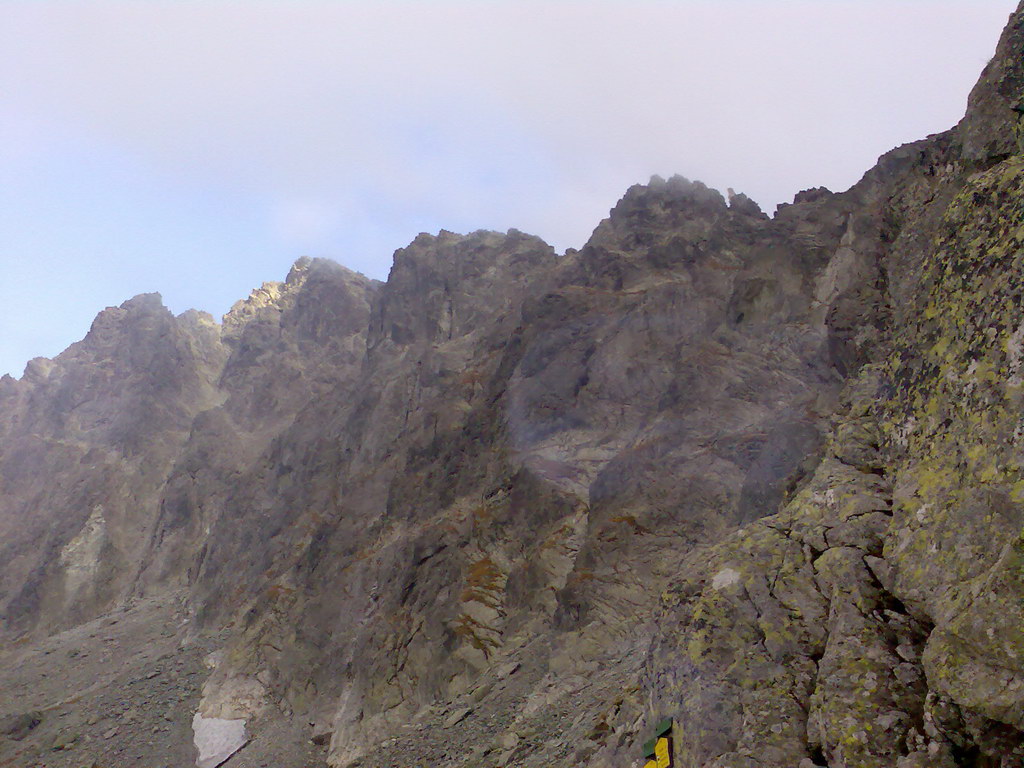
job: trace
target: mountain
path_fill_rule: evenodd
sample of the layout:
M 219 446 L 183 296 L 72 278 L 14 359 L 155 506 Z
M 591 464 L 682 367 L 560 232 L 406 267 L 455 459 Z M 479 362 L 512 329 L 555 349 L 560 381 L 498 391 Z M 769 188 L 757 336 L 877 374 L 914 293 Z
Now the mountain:
M 283 283 L 265 283 L 218 322 L 199 312 L 173 316 L 153 294 L 101 311 L 86 338 L 52 360 L 34 359 L 21 380 L 0 379 L 0 760 L 15 766 L 307 766 L 641 766 L 643 741 L 669 716 L 677 765 L 722 768 L 839 766 L 934 768 L 1024 766 L 1024 263 L 1024 2 L 1013 15 L 957 127 L 889 152 L 846 193 L 807 189 L 769 218 L 746 196 L 720 193 L 677 176 L 630 188 L 581 249 L 563 254 L 522 232 L 421 235 L 399 252 L 383 285 L 324 260 L 298 260 Z

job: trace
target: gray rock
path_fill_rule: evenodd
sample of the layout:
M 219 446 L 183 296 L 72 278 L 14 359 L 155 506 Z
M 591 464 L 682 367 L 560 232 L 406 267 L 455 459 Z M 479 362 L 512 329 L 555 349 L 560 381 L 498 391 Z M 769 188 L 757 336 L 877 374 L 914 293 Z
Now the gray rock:
M 2 736 L 15 741 L 23 739 L 42 722 L 43 714 L 37 711 L 8 715 L 0 718 L 0 736 Z

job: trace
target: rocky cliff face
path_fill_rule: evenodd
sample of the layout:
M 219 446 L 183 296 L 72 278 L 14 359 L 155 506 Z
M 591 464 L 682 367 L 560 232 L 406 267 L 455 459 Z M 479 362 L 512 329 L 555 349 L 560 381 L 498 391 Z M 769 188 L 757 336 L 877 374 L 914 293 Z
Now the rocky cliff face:
M 400 252 L 383 286 L 324 261 L 298 261 L 284 284 L 265 284 L 218 323 L 196 312 L 174 317 L 150 296 L 102 312 L 87 338 L 52 361 L 34 360 L 21 381 L 0 380 L 0 635 L 18 642 L 0 679 L 7 750 L 15 764 L 138 764 L 139 755 L 182 754 L 183 717 L 209 736 L 225 721 L 246 722 L 229 765 L 477 766 L 634 765 L 653 720 L 671 716 L 679 764 L 699 766 L 1008 766 L 1024 764 L 1024 646 L 1021 642 L 1023 483 L 1019 462 L 1022 331 L 1020 264 L 1024 216 L 1024 144 L 1015 101 L 1024 95 L 1024 5 L 1014 15 L 959 127 L 889 153 L 845 194 L 809 189 L 769 218 L 750 200 L 676 177 L 631 188 L 581 250 L 558 256 L 541 240 L 518 232 L 422 235 Z M 111 672 L 74 697 L 41 681 L 47 653 L 110 659 L 88 644 L 116 617 L 133 693 L 150 704 L 167 691 L 147 681 L 175 680 L 180 692 L 146 747 L 83 717 L 87 703 L 115 700 L 127 684 Z M 140 672 L 155 657 L 179 671 L 150 678 Z
M 971 99 L 967 118 L 954 130 L 889 154 L 857 187 L 880 183 L 877 274 L 885 287 L 878 337 L 859 372 L 847 381 L 819 465 L 776 514 L 758 521 L 717 544 L 664 594 L 658 637 L 646 664 L 650 708 L 675 713 L 680 754 L 692 764 L 723 766 L 819 764 L 846 766 L 1011 766 L 1024 762 L 1020 644 L 1020 511 L 1015 489 L 1019 472 L 1017 382 L 1020 307 L 1016 260 L 1021 257 L 1022 190 L 1019 119 L 1010 105 L 1024 90 L 1020 61 L 1024 45 L 1024 8 L 1019 8 Z

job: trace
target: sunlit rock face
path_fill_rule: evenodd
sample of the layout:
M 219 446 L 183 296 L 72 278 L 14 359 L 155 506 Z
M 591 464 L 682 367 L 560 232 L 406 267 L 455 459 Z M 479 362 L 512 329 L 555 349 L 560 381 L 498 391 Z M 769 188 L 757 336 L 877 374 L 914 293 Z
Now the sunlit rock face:
M 1019 766 L 1024 726 L 1021 433 L 1023 174 L 1014 94 L 1024 95 L 1020 54 L 1024 7 L 1014 15 L 959 127 L 888 153 L 848 192 L 808 189 L 770 217 L 743 195 L 721 193 L 678 176 L 631 187 L 581 249 L 558 255 L 540 239 L 519 232 L 421 235 L 399 252 L 383 285 L 324 261 L 300 259 L 283 283 L 265 283 L 218 323 L 196 312 L 174 317 L 151 295 L 102 312 L 88 337 L 54 360 L 33 360 L 23 380 L 0 379 L 0 615 L 4 637 L 23 638 L 25 669 L 0 715 L 49 714 L 2 755 L 27 766 L 44 748 L 54 766 L 71 754 L 117 765 L 122 727 L 84 722 L 72 740 L 48 706 L 76 712 L 105 691 L 125 690 L 193 716 L 198 765 L 465 766 L 631 765 L 656 721 L 668 716 L 680 766 Z M 79 699 L 31 682 L 54 650 L 82 646 L 97 677 Z M 189 723 L 146 730 L 149 742 L 180 746 Z M 122 680 L 110 662 L 115 641 L 135 674 Z M 156 658 L 174 663 L 150 676 Z

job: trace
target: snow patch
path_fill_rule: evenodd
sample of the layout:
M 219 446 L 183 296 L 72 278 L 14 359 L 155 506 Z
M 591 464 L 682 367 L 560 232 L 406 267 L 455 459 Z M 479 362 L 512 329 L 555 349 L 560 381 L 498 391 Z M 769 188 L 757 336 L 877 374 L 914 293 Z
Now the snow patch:
M 243 719 L 235 719 L 205 718 L 197 712 L 193 719 L 194 744 L 199 754 L 196 761 L 197 768 L 217 768 L 246 744 L 249 739 Z

